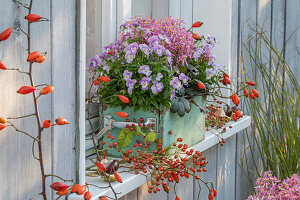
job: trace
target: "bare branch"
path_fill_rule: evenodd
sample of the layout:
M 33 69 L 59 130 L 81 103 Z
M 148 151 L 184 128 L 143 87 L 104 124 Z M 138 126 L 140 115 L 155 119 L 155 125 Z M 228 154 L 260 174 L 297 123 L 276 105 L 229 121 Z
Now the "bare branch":
M 12 126 L 15 130 L 16 131 L 24 134 L 34 140 L 38 140 L 37 141 L 39 140 L 30 134 L 24 131 L 19 130 L 14 124 L 10 123 L 9 127 L 10 126 Z
M 34 113 L 32 114 L 23 116 L 17 117 L 12 118 L 14 117 L 9 117 L 6 119 L 10 120 L 11 119 L 20 119 L 28 117 L 33 116 L 36 114 Z
M 73 182 L 74 184 L 74 180 L 73 179 L 69 180 L 64 179 L 61 177 L 57 175 L 50 174 L 46 174 L 45 176 L 46 178 L 49 177 L 54 177 L 58 178 L 63 181 L 66 182 Z
M 25 7 L 23 8 L 29 9 L 29 7 L 19 1 L 15 0 L 13 0 L 14 2 L 20 6 Z
M 37 160 L 38 160 L 40 159 L 35 156 L 35 148 L 34 150 L 36 140 L 34 140 L 32 146 L 32 151 L 33 157 Z
M 32 200 L 41 195 L 43 193 L 39 193 L 29 199 L 30 200 Z
M 16 29 L 20 29 L 20 31 L 26 35 L 28 37 L 30 37 L 27 32 L 26 32 L 22 29 L 20 25 L 15 28 Z
M 29 75 L 31 75 L 27 72 L 21 71 L 20 69 L 16 68 L 8 68 L 5 70 L 12 70 L 20 72 L 18 73 L 23 73 Z

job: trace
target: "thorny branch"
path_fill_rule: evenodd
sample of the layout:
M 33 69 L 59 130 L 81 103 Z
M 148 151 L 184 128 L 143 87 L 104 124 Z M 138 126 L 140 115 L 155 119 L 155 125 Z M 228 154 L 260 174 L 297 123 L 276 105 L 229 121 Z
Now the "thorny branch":
M 5 70 L 12 70 L 20 72 L 18 73 L 23 73 L 29 75 L 31 75 L 27 72 L 21 71 L 20 69 L 16 68 L 8 68 Z
M 92 101 L 88 100 L 88 103 L 86 111 L 87 111 L 87 118 L 92 131 L 92 139 L 94 147 L 95 151 L 96 149 L 97 158 L 100 162 L 101 160 L 101 158 L 99 153 L 97 149 L 98 149 L 97 145 L 95 141 L 95 135 L 97 134 L 94 128 L 90 119 L 90 108 L 91 102 Z M 116 200 L 118 200 L 117 194 L 114 189 L 109 178 L 109 175 L 107 175 L 104 173 L 102 173 L 106 178 L 108 182 L 109 187 L 112 191 Z M 89 89 L 88 96 L 89 94 L 88 99 L 90 99 L 90 96 L 92 85 Z

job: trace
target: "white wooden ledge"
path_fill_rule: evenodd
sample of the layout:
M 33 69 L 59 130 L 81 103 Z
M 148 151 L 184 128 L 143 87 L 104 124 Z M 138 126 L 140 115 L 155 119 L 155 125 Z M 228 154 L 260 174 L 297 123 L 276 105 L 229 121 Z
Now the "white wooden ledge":
M 121 197 L 143 185 L 146 181 L 145 177 L 141 175 L 137 175 L 129 173 L 121 173 L 123 181 L 121 184 L 116 182 L 112 184 L 116 192 L 120 193 L 117 197 Z M 224 139 L 228 138 L 234 135 L 244 129 L 250 126 L 251 120 L 251 116 L 244 116 L 236 122 L 230 122 L 225 126 L 227 130 L 222 135 Z M 206 150 L 219 143 L 218 138 L 214 134 L 220 133 L 223 129 L 217 129 L 219 130 L 213 129 L 215 130 L 205 132 L 205 140 L 197 144 L 192 147 L 195 151 L 197 150 L 203 152 Z M 108 196 L 113 197 L 112 191 L 108 188 L 101 189 L 91 186 L 90 187 L 90 191 L 93 196 L 92 200 L 98 200 L 102 196 Z M 98 177 L 90 177 L 88 176 L 85 178 L 87 183 L 96 185 L 100 187 L 106 187 L 108 184 Z M 82 196 L 74 195 L 74 194 L 69 196 L 68 200 L 82 200 L 83 198 Z M 230 125 L 233 128 L 229 128 Z

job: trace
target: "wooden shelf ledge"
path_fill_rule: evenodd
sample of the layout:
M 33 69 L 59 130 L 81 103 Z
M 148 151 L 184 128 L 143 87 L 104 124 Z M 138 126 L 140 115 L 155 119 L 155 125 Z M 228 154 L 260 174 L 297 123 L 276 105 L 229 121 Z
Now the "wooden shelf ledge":
M 112 184 L 116 192 L 120 193 L 117 198 L 121 197 L 134 190 L 146 183 L 146 178 L 141 175 L 137 175 L 129 173 L 123 173 L 121 174 L 123 181 L 121 184 L 116 182 Z M 251 116 L 244 116 L 236 122 L 230 122 L 225 126 L 226 130 L 222 135 L 224 139 L 228 138 L 236 134 L 249 126 L 251 122 Z M 213 129 L 213 130 L 205 132 L 205 140 L 204 140 L 197 144 L 192 147 L 195 151 L 197 150 L 203 152 L 208 149 L 219 143 L 219 141 L 215 134 L 219 134 L 223 129 Z M 98 200 L 102 196 L 108 196 L 113 197 L 113 194 L 110 188 L 104 188 L 102 189 L 91 186 L 90 191 L 93 196 L 92 200 Z M 92 177 L 86 176 L 86 181 L 87 183 L 96 185 L 100 187 L 105 187 L 109 185 L 98 177 Z M 72 200 L 82 200 L 84 196 L 80 196 L 73 194 L 67 199 Z M 230 125 L 233 128 L 229 128 Z M 91 161 L 86 161 L 89 162 Z

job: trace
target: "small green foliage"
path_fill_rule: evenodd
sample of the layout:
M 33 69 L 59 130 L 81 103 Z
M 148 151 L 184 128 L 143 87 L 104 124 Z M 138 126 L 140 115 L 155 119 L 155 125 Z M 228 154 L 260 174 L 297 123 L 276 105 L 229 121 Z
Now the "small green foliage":
M 127 128 L 123 128 L 125 129 L 121 129 L 118 136 L 117 141 L 117 143 L 120 149 L 128 146 L 132 143 L 133 135 L 133 131 L 131 131 Z
M 154 132 L 149 132 L 145 138 L 145 142 L 146 141 L 154 142 L 156 138 L 156 133 Z

